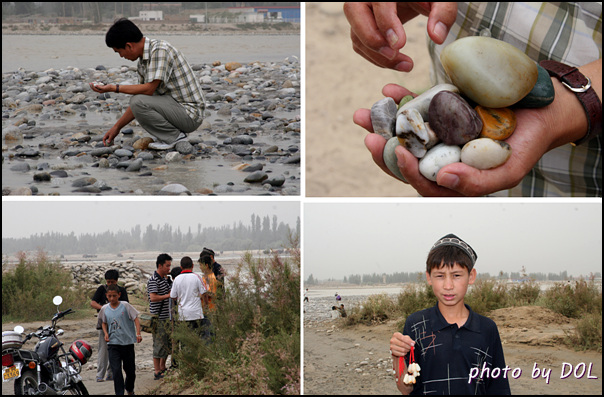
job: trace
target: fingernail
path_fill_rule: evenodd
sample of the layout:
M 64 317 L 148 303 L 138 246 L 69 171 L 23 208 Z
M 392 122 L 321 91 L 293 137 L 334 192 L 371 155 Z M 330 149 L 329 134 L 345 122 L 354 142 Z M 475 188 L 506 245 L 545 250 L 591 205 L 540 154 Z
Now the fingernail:
M 403 72 L 409 72 L 413 68 L 413 64 L 410 62 L 406 61 L 402 61 L 395 66 L 395 70 Z
M 446 25 L 442 22 L 438 22 L 435 26 L 434 30 L 434 34 L 441 39 L 441 42 L 445 40 L 448 33 L 448 31 Z
M 391 47 L 394 47 L 397 43 L 399 39 L 393 29 L 389 29 L 386 33 L 386 37 Z
M 450 189 L 455 189 L 459 183 L 459 178 L 458 176 L 454 174 L 445 173 L 439 178 L 438 183 L 439 185 Z
M 389 47 L 381 47 L 379 51 L 380 54 L 388 59 L 391 59 L 395 57 L 397 52 L 391 48 Z

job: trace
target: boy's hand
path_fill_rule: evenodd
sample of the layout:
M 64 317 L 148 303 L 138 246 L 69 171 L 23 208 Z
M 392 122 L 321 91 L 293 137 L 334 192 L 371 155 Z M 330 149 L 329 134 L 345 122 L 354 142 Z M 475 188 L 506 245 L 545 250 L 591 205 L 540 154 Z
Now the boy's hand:
M 404 356 L 408 354 L 412 347 L 415 343 L 408 335 L 404 335 L 396 331 L 393 335 L 390 341 L 390 350 L 392 355 L 398 357 Z
M 137 336 L 137 343 L 141 343 L 142 341 L 142 336 L 143 335 L 139 334 Z
M 104 338 L 106 342 L 109 342 L 109 335 L 107 334 L 105 334 Z

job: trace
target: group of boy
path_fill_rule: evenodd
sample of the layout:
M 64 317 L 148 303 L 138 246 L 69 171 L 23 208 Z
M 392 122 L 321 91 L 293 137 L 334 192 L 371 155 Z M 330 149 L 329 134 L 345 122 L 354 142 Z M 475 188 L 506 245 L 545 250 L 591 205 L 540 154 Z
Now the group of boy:
M 193 260 L 187 256 L 181 258 L 179 270 L 171 273 L 172 257 L 164 253 L 159 255 L 156 260 L 156 270 L 147 283 L 147 289 L 150 313 L 157 316 L 158 320 L 152 334 L 153 342 L 154 379 L 161 379 L 167 370 L 166 361 L 172 350 L 170 338 L 170 325 L 172 320 L 184 321 L 193 330 L 206 340 L 210 338 L 211 321 L 204 314 L 203 307 L 214 309 L 213 295 L 222 293 L 225 273 L 221 265 L 214 260 L 214 250 L 204 248 L 198 261 L 204 276 L 193 272 Z M 117 270 L 108 270 L 105 275 L 106 285 L 99 286 L 92 299 L 91 306 L 98 310 L 99 347 L 97 377 L 97 382 L 113 380 L 116 395 L 133 394 L 136 375 L 134 344 L 142 341 L 139 313 L 128 301 L 127 289 L 117 285 L 119 274 Z M 173 310 L 173 302 L 177 302 L 177 309 Z M 127 376 L 124 380 L 121 367 Z M 174 312 L 178 314 L 175 319 Z

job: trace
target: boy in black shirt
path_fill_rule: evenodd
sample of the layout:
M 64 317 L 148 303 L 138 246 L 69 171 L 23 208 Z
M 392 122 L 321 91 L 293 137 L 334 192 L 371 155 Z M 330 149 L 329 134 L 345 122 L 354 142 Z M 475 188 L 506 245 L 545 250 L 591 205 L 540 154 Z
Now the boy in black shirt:
M 427 260 L 426 277 L 438 300 L 437 306 L 411 314 L 406 320 L 403 333 L 395 333 L 390 341 L 390 348 L 394 363 L 398 387 L 402 394 L 510 394 L 509 381 L 502 375 L 507 373 L 500 337 L 495 322 L 472 311 L 463 301 L 469 285 L 474 283 L 477 271 L 473 268 L 477 257 L 476 252 L 465 242 L 453 234 L 449 234 L 436 242 L 430 251 Z M 415 384 L 405 385 L 402 380 L 406 370 L 399 372 L 399 358 L 408 355 L 413 345 L 414 351 L 414 358 L 421 368 L 420 374 Z M 480 373 L 488 373 L 482 369 L 487 368 L 490 375 L 494 368 L 499 368 L 498 377 L 473 377 L 470 381 L 470 372 L 472 368 L 478 368 Z

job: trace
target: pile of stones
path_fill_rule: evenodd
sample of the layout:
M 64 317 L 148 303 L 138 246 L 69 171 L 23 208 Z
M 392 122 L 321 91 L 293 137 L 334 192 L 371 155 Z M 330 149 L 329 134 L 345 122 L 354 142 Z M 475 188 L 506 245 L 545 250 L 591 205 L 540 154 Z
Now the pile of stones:
M 104 276 L 106 271 L 113 269 L 117 270 L 119 274 L 118 284 L 124 286 L 129 293 L 145 292 L 147 282 L 152 275 L 145 272 L 130 260 L 124 262 L 113 261 L 107 264 L 87 263 L 75 264 L 77 265 L 63 263 L 63 267 L 71 272 L 73 277 L 73 283 L 79 286 L 84 287 L 87 291 L 94 292 L 99 285 L 104 283 Z

